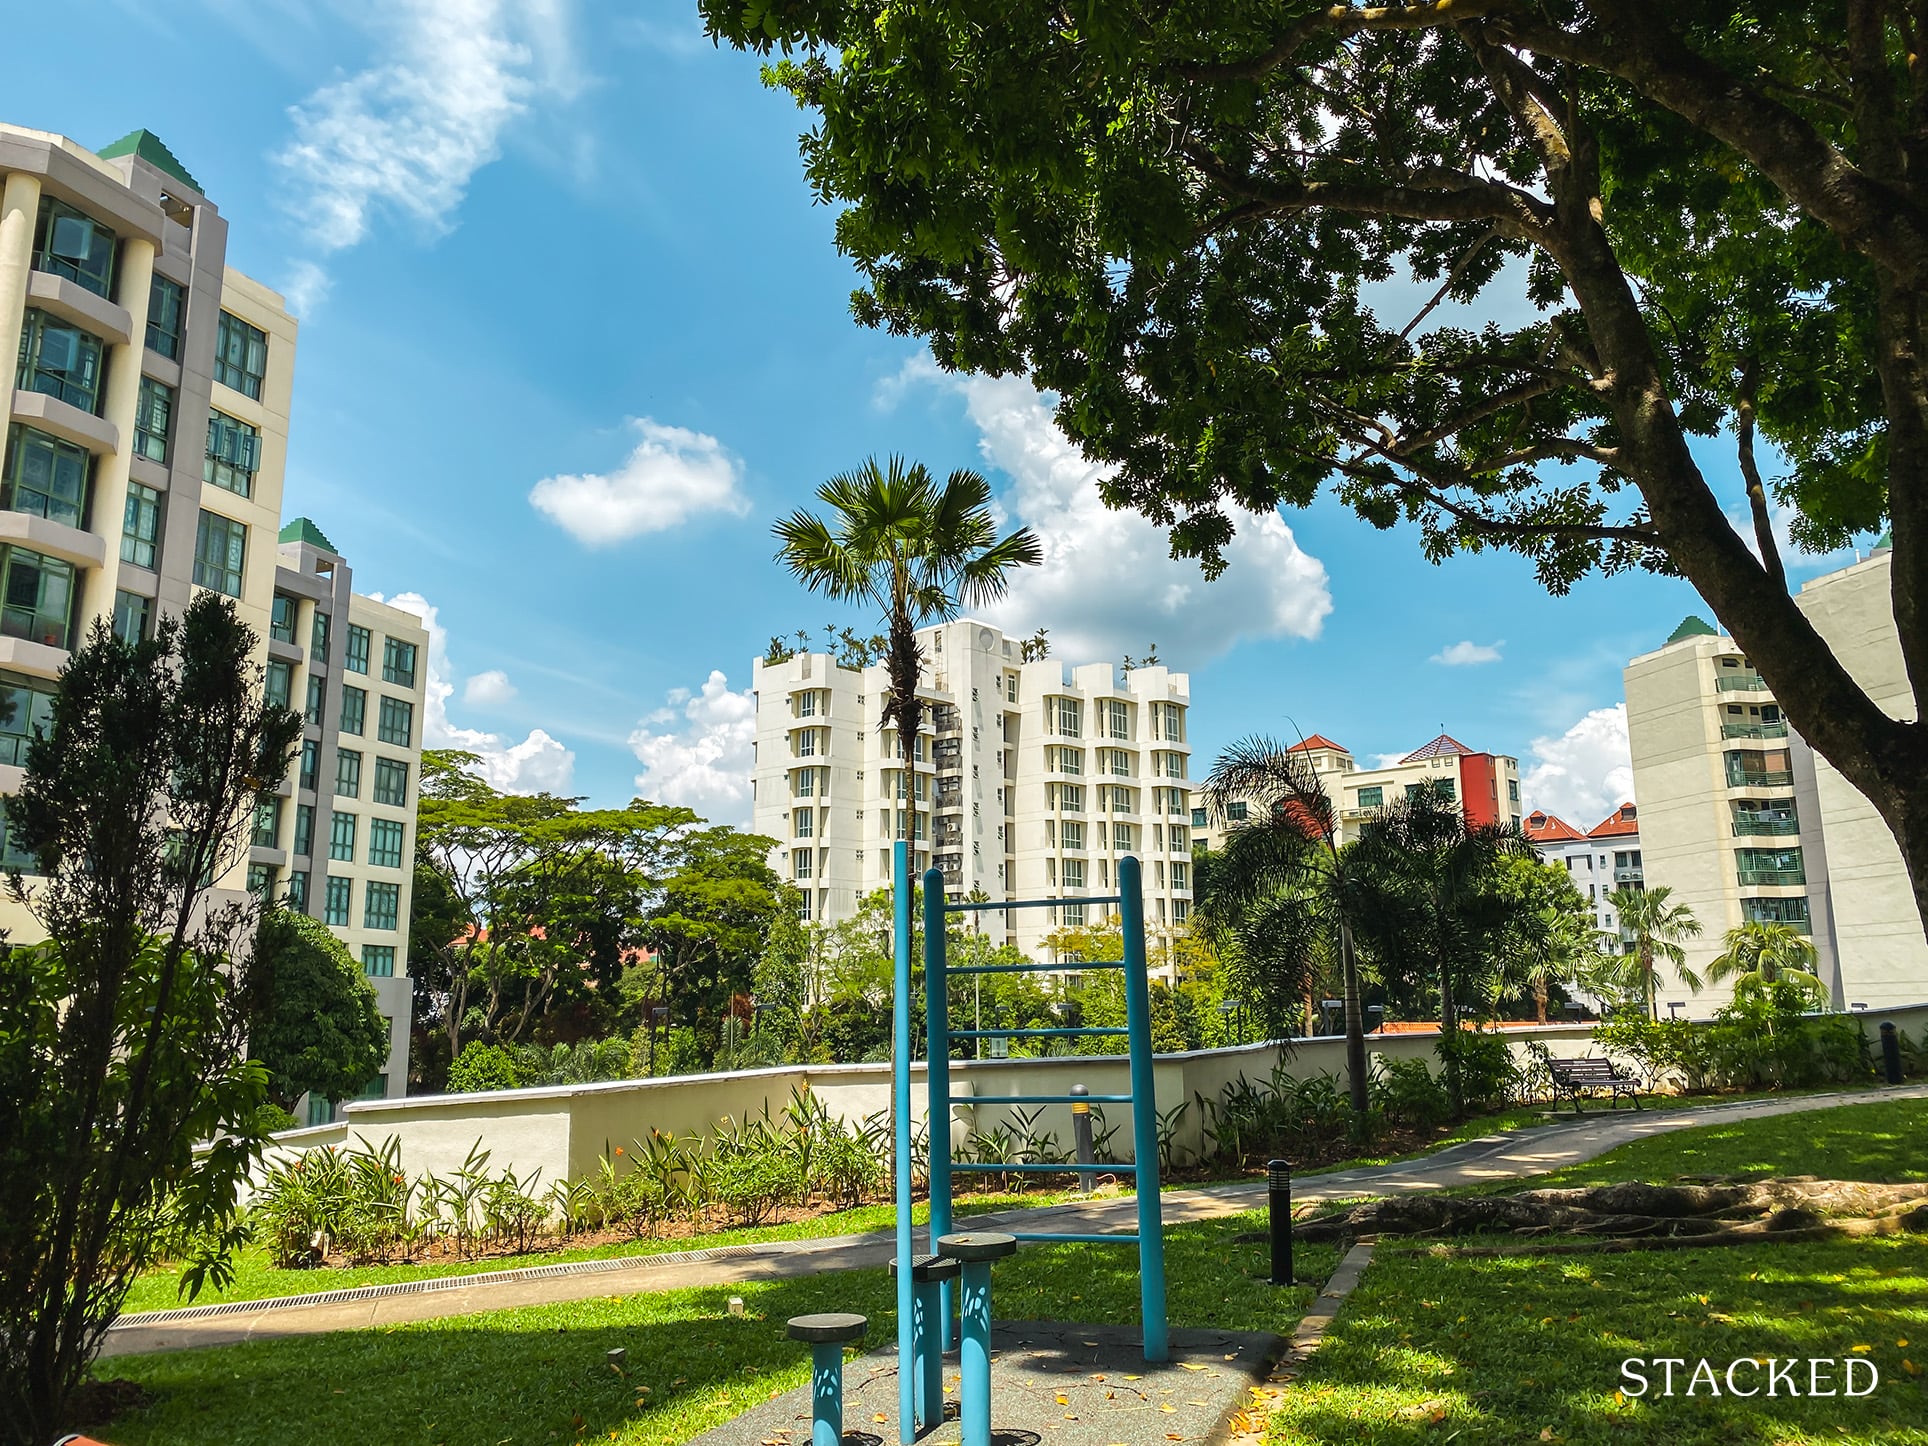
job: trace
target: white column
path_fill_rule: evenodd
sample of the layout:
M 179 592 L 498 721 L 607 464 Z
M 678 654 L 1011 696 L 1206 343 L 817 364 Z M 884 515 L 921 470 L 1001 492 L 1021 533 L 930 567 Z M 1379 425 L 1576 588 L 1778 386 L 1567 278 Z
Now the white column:
M 42 187 L 38 176 L 17 171 L 8 175 L 0 195 L 0 366 L 5 369 L 0 381 L 0 444 L 4 439 L 11 416 L 11 405 L 25 298 L 32 264 L 32 239 Z

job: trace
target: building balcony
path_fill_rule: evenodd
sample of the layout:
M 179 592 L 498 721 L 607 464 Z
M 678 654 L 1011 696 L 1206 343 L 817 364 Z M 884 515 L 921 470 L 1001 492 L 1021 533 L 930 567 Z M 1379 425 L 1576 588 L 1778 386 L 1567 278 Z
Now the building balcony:
M 1738 817 L 1733 824 L 1733 834 L 1738 836 L 1795 835 L 1800 831 L 1798 819 L 1792 816 L 1784 817 Z
M 1791 770 L 1780 770 L 1755 773 L 1729 773 L 1726 784 L 1731 788 L 1766 788 L 1791 787 L 1794 781 Z
M 1744 887 L 1759 886 L 1779 886 L 1802 885 L 1806 883 L 1804 868 L 1790 869 L 1768 869 L 1740 867 L 1737 872 L 1739 884 Z
M 1756 673 L 1723 673 L 1715 679 L 1716 692 L 1764 692 L 1769 691 L 1766 681 Z
M 1613 873 L 1614 881 L 1618 884 L 1632 883 L 1639 884 L 1644 882 L 1643 870 L 1638 867 L 1616 868 Z
M 1722 723 L 1721 733 L 1722 739 L 1754 739 L 1785 738 L 1790 733 L 1786 721 L 1756 723 Z

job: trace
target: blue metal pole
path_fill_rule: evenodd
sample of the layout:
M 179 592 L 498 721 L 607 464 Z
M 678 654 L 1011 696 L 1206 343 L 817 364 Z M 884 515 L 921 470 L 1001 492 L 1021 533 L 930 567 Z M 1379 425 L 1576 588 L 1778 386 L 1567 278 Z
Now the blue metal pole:
M 841 1446 L 843 1416 L 841 1386 L 844 1348 L 842 1342 L 818 1342 L 813 1349 L 813 1411 L 812 1446 Z
M 920 1314 L 918 1370 L 922 1428 L 928 1430 L 944 1421 L 943 1367 L 941 1338 L 945 1329 L 944 1302 L 948 1293 L 948 1282 L 921 1282 L 917 1288 L 917 1307 Z
M 911 1446 L 917 1435 L 914 1371 L 915 1345 L 912 1214 L 911 1043 L 911 896 L 908 843 L 900 840 L 893 846 L 893 895 L 895 990 L 893 1029 L 893 1110 L 898 1269 L 896 1283 L 899 1360 L 899 1437 L 901 1446 Z
M 965 1261 L 961 1268 L 960 1419 L 962 1446 L 991 1446 L 990 1326 L 990 1261 Z
M 937 1240 L 951 1233 L 953 1223 L 951 1117 L 948 1071 L 948 978 L 943 875 L 931 868 L 923 876 L 924 974 L 926 993 L 929 1177 L 930 1187 L 929 1231 L 930 1253 L 937 1254 Z M 938 1315 L 928 1339 L 933 1354 L 932 1369 L 941 1372 L 941 1353 L 950 1346 L 950 1283 L 942 1281 L 938 1288 Z
M 1157 1110 L 1154 1063 L 1150 1034 L 1148 973 L 1142 893 L 1142 866 L 1136 857 L 1125 857 L 1118 865 L 1129 1047 L 1140 1264 L 1141 1302 L 1145 1358 L 1149 1363 L 1169 1360 L 1169 1348 L 1161 1200 L 1158 1171 Z

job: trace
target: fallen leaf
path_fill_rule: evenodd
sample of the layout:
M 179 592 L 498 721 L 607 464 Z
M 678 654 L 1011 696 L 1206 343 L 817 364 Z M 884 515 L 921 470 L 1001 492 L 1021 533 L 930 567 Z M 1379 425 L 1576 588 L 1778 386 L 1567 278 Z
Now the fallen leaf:
M 1203 1365 L 1187 1362 L 1180 1362 L 1178 1363 L 1182 1368 L 1194 1371 L 1201 1371 L 1205 1369 Z

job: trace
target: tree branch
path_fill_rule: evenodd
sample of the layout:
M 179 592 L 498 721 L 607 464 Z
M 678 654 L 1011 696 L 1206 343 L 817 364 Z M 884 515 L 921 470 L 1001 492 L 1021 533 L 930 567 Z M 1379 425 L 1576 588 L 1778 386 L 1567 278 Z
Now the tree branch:
M 1787 587 L 1785 569 L 1773 533 L 1771 512 L 1756 459 L 1754 445 L 1755 421 L 1756 361 L 1751 356 L 1743 365 L 1735 406 L 1737 452 L 1761 559 L 1770 579 L 1783 591 Z
M 1187 145 L 1182 153 L 1197 170 L 1244 204 L 1224 213 L 1205 228 L 1206 235 L 1255 221 L 1322 208 L 1352 213 L 1446 222 L 1488 220 L 1497 232 L 1534 240 L 1551 218 L 1551 208 L 1522 190 L 1436 167 L 1416 175 L 1454 181 L 1450 188 L 1434 190 L 1418 185 L 1343 183 L 1302 180 L 1288 184 L 1233 171 L 1203 146 Z
M 1350 35 L 1365 32 L 1425 29 L 1446 26 L 1512 7 L 1517 0 L 1432 0 L 1428 3 L 1374 7 L 1333 6 L 1294 22 L 1271 48 L 1245 59 L 1213 64 L 1182 64 L 1171 67 L 1172 72 L 1186 79 L 1210 82 L 1261 78 L 1289 62 L 1308 41 L 1322 34 Z

